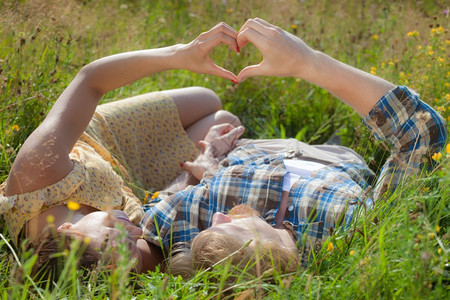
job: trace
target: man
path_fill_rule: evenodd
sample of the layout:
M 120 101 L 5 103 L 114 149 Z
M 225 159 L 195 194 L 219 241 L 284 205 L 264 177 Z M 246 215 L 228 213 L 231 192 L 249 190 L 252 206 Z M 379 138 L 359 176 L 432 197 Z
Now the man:
M 161 192 L 152 205 L 145 206 L 146 214 L 141 223 L 146 240 L 155 244 L 162 244 L 167 251 L 173 250 L 175 246 L 192 241 L 192 252 L 183 252 L 182 258 L 174 259 L 170 266 L 173 273 L 183 273 L 186 267 L 208 267 L 245 249 L 252 251 L 246 257 L 263 257 L 268 255 L 258 255 L 265 246 L 270 249 L 269 254 L 277 250 L 277 257 L 285 262 L 279 266 L 282 272 L 288 269 L 296 251 L 300 253 L 302 262 L 306 263 L 312 249 L 318 249 L 333 229 L 339 226 L 348 226 L 361 207 L 369 208 L 388 190 L 395 189 L 405 177 L 418 172 L 422 167 L 422 156 L 432 154 L 442 148 L 447 136 L 445 122 L 433 109 L 419 99 L 419 95 L 406 87 L 397 86 L 387 81 L 344 64 L 320 52 L 313 50 L 300 39 L 259 18 L 248 20 L 238 33 L 237 42 L 240 49 L 250 41 L 262 52 L 263 60 L 260 64 L 244 68 L 237 77 L 239 81 L 257 75 L 298 77 L 325 88 L 350 106 L 363 117 L 363 121 L 379 140 L 387 140 L 393 147 L 391 154 L 383 167 L 372 193 L 368 181 L 373 175 L 361 157 L 348 148 L 337 146 L 312 146 L 293 140 L 239 140 L 236 146 L 224 159 L 220 158 L 243 132 L 241 127 L 216 128 L 202 143 L 205 152 L 193 163 L 186 163 L 186 168 L 201 182 L 175 193 Z M 245 204 L 255 209 L 259 216 L 252 211 L 225 215 L 238 204 Z M 232 248 L 227 241 L 235 243 Z

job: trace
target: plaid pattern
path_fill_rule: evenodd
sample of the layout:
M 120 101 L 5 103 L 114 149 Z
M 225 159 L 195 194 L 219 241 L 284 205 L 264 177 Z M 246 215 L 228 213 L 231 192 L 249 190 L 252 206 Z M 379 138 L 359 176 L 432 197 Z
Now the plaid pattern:
M 385 95 L 375 106 L 363 121 L 372 130 L 377 138 L 390 141 L 394 147 L 392 154 L 383 168 L 375 190 L 375 196 L 367 197 L 367 180 L 371 172 L 364 163 L 338 162 L 317 170 L 310 177 L 302 178 L 295 182 L 290 191 L 285 219 L 285 224 L 294 234 L 303 262 L 306 262 L 311 249 L 319 249 L 322 243 L 334 228 L 341 225 L 348 226 L 361 206 L 369 208 L 373 205 L 372 199 L 376 199 L 388 188 L 395 188 L 407 174 L 420 170 L 421 156 L 431 149 L 435 151 L 444 145 L 446 138 L 445 123 L 437 113 L 419 99 L 417 94 L 405 87 L 398 87 Z M 287 172 L 284 167 L 283 158 L 302 158 L 291 153 L 269 155 L 252 145 L 245 145 L 234 150 L 219 164 L 219 171 L 215 174 L 206 173 L 201 183 L 172 195 L 161 193 L 154 203 L 144 206 L 146 213 L 141 223 L 147 240 L 157 244 L 162 243 L 167 250 L 178 243 L 189 242 L 201 231 L 209 227 L 215 212 L 228 212 L 235 204 L 247 203 L 261 213 L 262 217 L 271 225 L 275 225 L 275 217 L 281 197 L 283 179 Z

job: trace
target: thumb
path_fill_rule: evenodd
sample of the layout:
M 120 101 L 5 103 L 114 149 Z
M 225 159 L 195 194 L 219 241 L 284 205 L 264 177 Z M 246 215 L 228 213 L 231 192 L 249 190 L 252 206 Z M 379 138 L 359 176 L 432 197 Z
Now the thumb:
M 198 143 L 199 146 L 202 152 L 204 152 L 206 148 L 206 147 L 209 143 L 203 140 L 200 140 Z
M 259 65 L 254 65 L 248 66 L 241 70 L 237 77 L 239 83 L 250 77 L 259 76 L 259 75 L 263 75 L 261 71 L 261 64 L 257 64 Z
M 183 165 L 183 169 L 186 171 L 191 172 L 193 167 L 193 166 L 192 162 L 186 161 Z

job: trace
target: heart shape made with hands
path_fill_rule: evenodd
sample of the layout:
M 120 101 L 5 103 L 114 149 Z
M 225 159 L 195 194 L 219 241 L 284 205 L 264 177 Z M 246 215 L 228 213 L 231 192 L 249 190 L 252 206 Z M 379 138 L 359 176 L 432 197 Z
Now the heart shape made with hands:
M 245 46 L 245 50 L 239 49 L 241 50 L 238 54 L 232 51 L 225 45 L 220 45 L 222 46 L 216 48 L 210 53 L 210 57 L 212 61 L 217 67 L 233 73 L 237 77 L 238 74 L 247 67 L 253 65 L 257 65 L 261 63 L 263 58 L 262 54 L 259 51 L 253 44 L 250 43 Z M 227 52 L 219 48 L 224 48 L 224 46 L 230 50 Z M 235 53 L 235 55 L 232 54 Z

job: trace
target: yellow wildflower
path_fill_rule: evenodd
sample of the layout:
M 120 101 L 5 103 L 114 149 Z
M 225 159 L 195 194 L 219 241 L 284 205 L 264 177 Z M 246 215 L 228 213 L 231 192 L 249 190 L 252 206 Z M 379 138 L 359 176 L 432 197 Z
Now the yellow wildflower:
M 293 29 L 297 29 L 297 25 L 296 24 L 292 24 L 291 27 Z
M 374 75 L 376 75 L 377 68 L 375 67 L 371 67 L 370 73 Z
M 419 36 L 419 32 L 417 31 L 412 31 L 407 33 L 408 37 L 417 37 Z
M 449 154 L 450 154 L 450 142 L 448 145 L 447 143 L 446 149 L 446 153 Z
M 429 233 L 428 236 L 430 239 L 434 239 L 435 237 L 435 233 Z
M 442 249 L 440 247 L 438 250 L 438 254 L 442 254 Z
M 63 251 L 63 255 L 67 257 L 69 254 L 69 250 L 68 249 L 64 249 Z
M 381 66 L 383 69 L 386 65 L 386 63 L 384 62 L 383 63 L 382 61 Z
M 334 250 L 334 245 L 330 242 L 327 247 L 327 251 L 330 252 Z
M 442 156 L 441 152 L 437 153 L 434 153 L 432 157 L 433 160 L 438 161 L 440 160 Z
M 48 215 L 46 219 L 46 220 L 48 224 L 53 224 L 54 222 L 54 216 L 52 215 Z
M 356 253 L 354 252 L 356 251 L 352 250 L 348 253 L 352 256 Z
M 419 240 L 420 239 L 423 237 L 419 234 L 416 234 L 416 236 Z
M 378 40 L 379 38 L 380 37 L 376 34 L 375 34 L 371 37 L 375 40 Z
M 391 66 L 395 65 L 393 64 L 395 63 L 391 61 L 390 60 L 388 64 Z
M 88 237 L 85 237 L 83 240 L 84 244 L 89 244 L 91 241 L 92 240 Z
M 450 40 L 447 39 L 445 42 L 447 45 L 450 45 Z
M 441 228 L 439 225 L 435 225 L 437 226 L 435 228 L 437 233 L 439 233 Z
M 399 78 L 402 80 L 406 78 L 406 76 L 404 72 L 400 72 L 399 74 Z
M 152 200 L 158 197 L 159 196 L 159 192 L 156 192 L 152 195 L 151 200 Z
M 149 192 L 145 191 L 144 202 L 144 204 L 146 204 L 148 200 Z
M 233 9 L 232 8 L 228 8 L 230 9 L 227 9 L 227 13 L 233 13 Z
M 423 190 L 423 192 L 427 192 L 431 189 L 428 187 L 424 187 Z
M 447 94 L 445 95 L 446 101 L 450 101 L 450 94 Z
M 439 106 L 435 109 L 438 111 L 444 113 L 446 112 L 446 108 L 443 106 Z
M 429 56 L 431 56 L 435 53 L 434 52 L 433 50 L 429 50 L 428 53 Z
M 79 209 L 80 209 L 80 204 L 76 202 L 72 201 L 69 201 L 67 204 L 67 206 L 70 210 L 75 211 Z
M 444 63 L 445 62 L 445 58 L 439 57 L 437 57 L 437 59 L 440 63 Z
M 420 44 L 417 48 L 419 49 L 417 50 L 421 50 L 422 48 L 422 46 Z
M 14 132 L 18 132 L 19 130 L 19 126 L 15 124 L 11 127 L 11 130 Z

